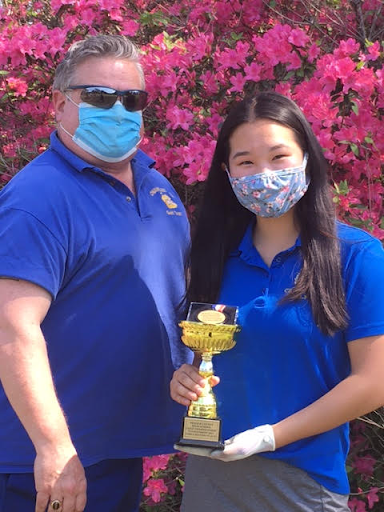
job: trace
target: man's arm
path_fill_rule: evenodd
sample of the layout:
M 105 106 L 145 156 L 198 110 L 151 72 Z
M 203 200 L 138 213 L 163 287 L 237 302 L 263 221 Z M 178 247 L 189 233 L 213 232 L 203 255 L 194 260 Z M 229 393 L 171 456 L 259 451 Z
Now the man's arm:
M 83 512 L 86 500 L 86 482 L 83 468 L 79 460 L 71 439 L 65 418 L 57 398 L 50 369 L 45 341 L 40 326 L 51 304 L 51 297 L 46 290 L 29 282 L 6 279 L 0 279 L 0 379 L 11 404 L 31 439 L 36 450 L 35 471 L 35 480 L 37 492 L 36 512 L 44 512 L 48 502 L 52 499 L 63 501 L 63 512 Z

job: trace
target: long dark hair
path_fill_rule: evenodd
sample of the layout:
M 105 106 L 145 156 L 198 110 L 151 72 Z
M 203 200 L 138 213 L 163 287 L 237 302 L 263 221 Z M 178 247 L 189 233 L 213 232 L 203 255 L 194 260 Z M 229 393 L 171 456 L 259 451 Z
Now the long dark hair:
M 236 249 L 251 221 L 256 216 L 241 205 L 234 194 L 222 165 L 229 167 L 230 138 L 235 129 L 242 124 L 252 122 L 258 119 L 268 119 L 290 128 L 294 133 L 297 141 L 303 152 L 308 154 L 307 174 L 311 177 L 307 192 L 297 204 L 295 210 L 295 219 L 300 229 L 302 248 L 303 266 L 294 287 L 282 301 L 298 301 L 305 295 L 310 303 L 315 322 L 324 334 L 331 335 L 347 326 L 347 318 L 344 290 L 341 273 L 340 249 L 336 231 L 336 220 L 334 206 L 331 198 L 327 175 L 327 164 L 320 145 L 303 113 L 293 101 L 275 92 L 263 92 L 240 102 L 231 110 L 220 131 L 205 190 L 191 250 L 190 282 L 188 289 L 189 300 L 214 303 L 218 300 L 225 263 L 231 251 Z

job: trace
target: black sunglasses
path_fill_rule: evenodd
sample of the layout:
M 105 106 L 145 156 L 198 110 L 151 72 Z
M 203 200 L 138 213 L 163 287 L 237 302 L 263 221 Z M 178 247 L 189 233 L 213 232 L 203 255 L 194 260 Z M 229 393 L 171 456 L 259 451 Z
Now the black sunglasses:
M 88 85 L 67 86 L 67 90 L 81 90 L 80 99 L 84 102 L 96 107 L 107 109 L 111 108 L 119 98 L 127 111 L 139 111 L 144 109 L 147 104 L 148 94 L 146 91 L 140 90 L 131 90 L 119 91 L 108 87 Z

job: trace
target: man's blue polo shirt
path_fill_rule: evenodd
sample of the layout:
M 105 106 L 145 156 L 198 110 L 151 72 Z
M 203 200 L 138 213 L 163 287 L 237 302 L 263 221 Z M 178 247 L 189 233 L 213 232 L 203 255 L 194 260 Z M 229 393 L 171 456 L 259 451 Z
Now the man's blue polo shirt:
M 341 244 L 343 273 L 348 311 L 350 318 L 348 329 L 331 337 L 323 335 L 314 322 L 307 300 L 278 306 L 278 302 L 293 285 L 302 265 L 300 239 L 289 249 L 277 255 L 269 268 L 262 260 L 252 241 L 251 226 L 247 231 L 237 251 L 231 255 L 227 263 L 221 292 L 220 303 L 240 306 L 238 323 L 242 326 L 235 348 L 217 356 L 214 361 L 215 373 L 221 377 L 221 382 L 215 389 L 218 401 L 218 412 L 223 421 L 223 435 L 225 439 L 250 428 L 265 424 L 274 424 L 309 405 L 334 387 L 351 373 L 347 343 L 368 336 L 384 334 L 384 252 L 379 241 L 358 229 L 339 223 L 338 227 Z M 304 470 L 319 483 L 334 492 L 345 494 L 349 492 L 345 463 L 349 445 L 349 426 L 345 424 L 328 432 L 290 444 L 273 452 L 261 454 L 266 457 L 281 460 Z
M 97 168 L 91 166 L 68 150 L 53 132 L 50 148 L 17 174 L 0 194 L 0 275 L 30 281 L 47 290 L 52 295 L 52 304 L 42 325 L 58 396 L 66 416 L 74 444 L 84 465 L 90 465 L 104 459 L 137 457 L 173 451 L 173 443 L 179 435 L 183 408 L 170 399 L 169 385 L 174 369 L 192 357 L 180 340 L 177 323 L 183 314 L 182 305 L 185 289 L 185 268 L 190 241 L 188 219 L 179 198 L 170 183 L 153 168 L 154 161 L 139 151 L 132 161 L 136 190 L 136 196 L 121 182 Z M 0 386 L 0 472 L 32 471 L 35 454 L 33 446 Z

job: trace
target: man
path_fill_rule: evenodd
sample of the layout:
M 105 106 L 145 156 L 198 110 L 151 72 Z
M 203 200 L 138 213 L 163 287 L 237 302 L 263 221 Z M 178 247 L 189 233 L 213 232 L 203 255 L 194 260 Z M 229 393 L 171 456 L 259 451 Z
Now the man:
M 52 134 L 50 148 L 24 168 L 3 190 L 0 196 L 0 378 L 0 512 L 82 512 L 129 512 L 138 510 L 142 476 L 141 456 L 170 452 L 179 432 L 182 410 L 169 398 L 169 382 L 174 369 L 187 357 L 176 330 L 184 295 L 184 273 L 189 243 L 188 221 L 180 200 L 169 182 L 153 168 L 154 161 L 138 149 L 142 132 L 142 112 L 147 100 L 137 49 L 125 37 L 100 35 L 75 43 L 57 69 L 53 89 L 53 100 L 58 130 Z

